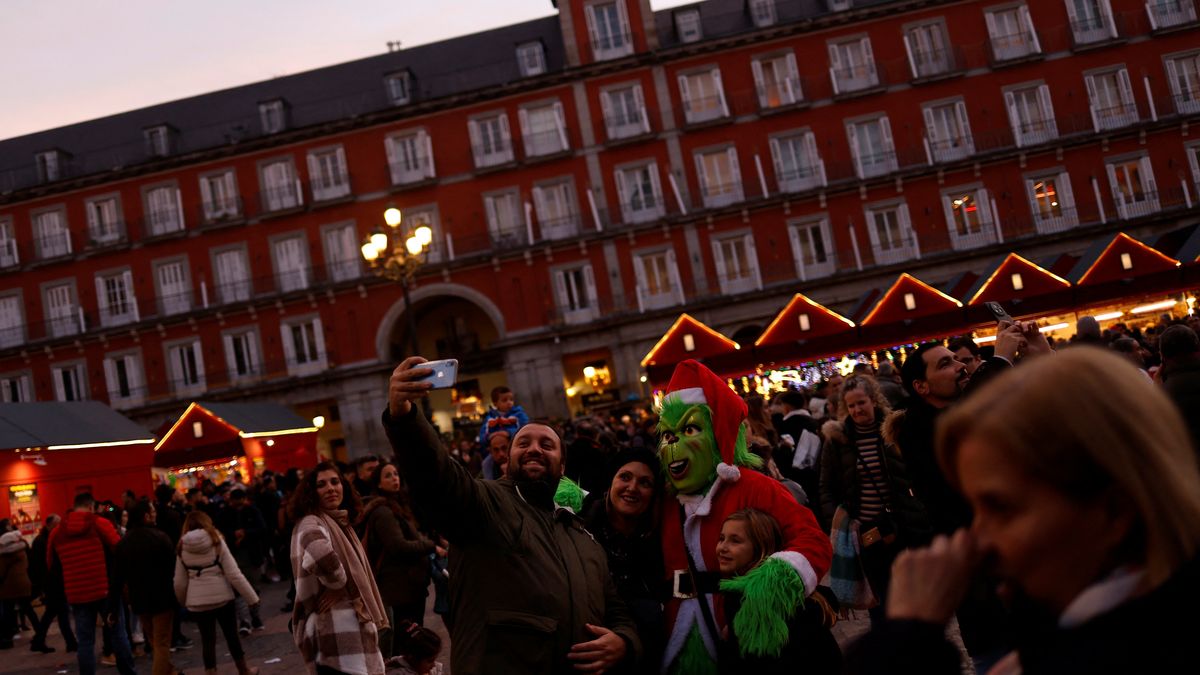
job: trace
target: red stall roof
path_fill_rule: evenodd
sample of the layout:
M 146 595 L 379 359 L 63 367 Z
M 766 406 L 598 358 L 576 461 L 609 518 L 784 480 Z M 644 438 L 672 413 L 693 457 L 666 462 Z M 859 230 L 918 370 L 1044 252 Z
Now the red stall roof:
M 907 273 L 902 273 L 880 300 L 859 323 L 864 326 L 899 322 L 959 309 L 964 305 L 960 301 L 944 293 Z
M 218 403 L 192 402 L 183 413 L 170 427 L 155 446 L 157 466 L 175 466 L 187 463 L 196 463 L 243 454 L 242 439 L 264 436 L 275 436 L 299 433 L 316 433 L 318 429 L 285 406 L 274 403 L 257 402 L 245 403 Z
M 776 317 L 756 341 L 754 347 L 761 347 L 791 343 L 843 332 L 856 326 L 854 322 L 838 313 L 831 310 L 801 293 L 797 293 Z
M 660 365 L 672 365 L 687 359 L 700 359 L 730 353 L 741 348 L 737 343 L 687 314 L 683 313 L 641 361 L 641 367 Z
M 1070 282 L 1058 275 L 1015 253 L 1010 253 L 985 273 L 967 295 L 969 305 L 977 305 L 988 301 L 1007 302 L 1055 292 L 1070 288 Z
M 1172 270 L 1181 266 L 1181 262 L 1124 233 L 1119 233 L 1108 243 L 1098 242 L 1082 256 L 1069 276 L 1077 286 L 1093 285 Z

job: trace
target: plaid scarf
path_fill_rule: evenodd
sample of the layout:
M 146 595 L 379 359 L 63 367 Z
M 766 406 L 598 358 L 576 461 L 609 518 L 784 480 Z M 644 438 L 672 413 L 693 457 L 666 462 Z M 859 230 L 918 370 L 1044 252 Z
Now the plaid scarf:
M 864 574 L 860 560 L 859 520 L 851 518 L 844 506 L 839 505 L 834 514 L 830 536 L 833 549 L 833 557 L 828 579 L 828 584 L 837 598 L 842 608 L 868 609 L 879 604 Z

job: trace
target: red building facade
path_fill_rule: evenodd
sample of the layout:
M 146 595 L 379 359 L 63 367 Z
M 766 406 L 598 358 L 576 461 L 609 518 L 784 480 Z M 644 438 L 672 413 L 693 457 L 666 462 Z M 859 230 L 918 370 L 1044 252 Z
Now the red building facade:
M 379 424 L 388 374 L 407 349 L 406 312 L 414 312 L 422 354 L 461 359 L 460 389 L 434 399 L 441 423 L 476 410 L 492 386 L 506 382 L 533 415 L 567 415 L 597 385 L 583 377 L 581 365 L 603 363 L 621 397 L 646 394 L 639 361 L 684 310 L 739 343 L 750 344 L 797 291 L 844 315 L 872 288 L 884 292 L 902 271 L 935 285 L 1013 251 L 1034 262 L 1080 252 L 1120 231 L 1143 238 L 1195 223 L 1200 142 L 1188 129 L 1200 111 L 1200 33 L 1194 1 L 1075 0 L 1043 2 L 836 1 L 820 11 L 791 0 L 715 0 L 653 13 L 646 0 L 562 0 L 556 16 L 0 142 L 0 377 L 4 400 L 102 399 L 152 429 L 180 413 L 190 400 L 276 400 L 330 420 L 322 438 L 357 455 L 386 447 Z M 407 223 L 431 225 L 434 241 L 405 308 L 399 287 L 371 275 L 357 250 L 390 205 L 403 209 Z

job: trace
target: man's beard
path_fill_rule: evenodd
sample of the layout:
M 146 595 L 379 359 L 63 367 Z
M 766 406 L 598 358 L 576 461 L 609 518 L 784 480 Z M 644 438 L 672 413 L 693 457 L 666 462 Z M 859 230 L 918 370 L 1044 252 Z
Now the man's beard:
M 543 475 L 538 478 L 530 478 L 522 468 L 509 466 L 509 476 L 517 486 L 523 498 L 532 505 L 547 509 L 553 509 L 554 503 L 553 499 L 558 487 L 561 476 L 552 475 L 549 467 L 545 467 Z

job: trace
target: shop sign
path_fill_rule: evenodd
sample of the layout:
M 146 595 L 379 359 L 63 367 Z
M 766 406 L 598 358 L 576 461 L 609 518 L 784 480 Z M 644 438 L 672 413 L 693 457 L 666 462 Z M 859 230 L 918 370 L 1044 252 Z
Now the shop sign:
M 21 532 L 23 536 L 35 535 L 41 523 L 40 503 L 36 483 L 27 483 L 9 486 L 9 494 L 11 521 Z

